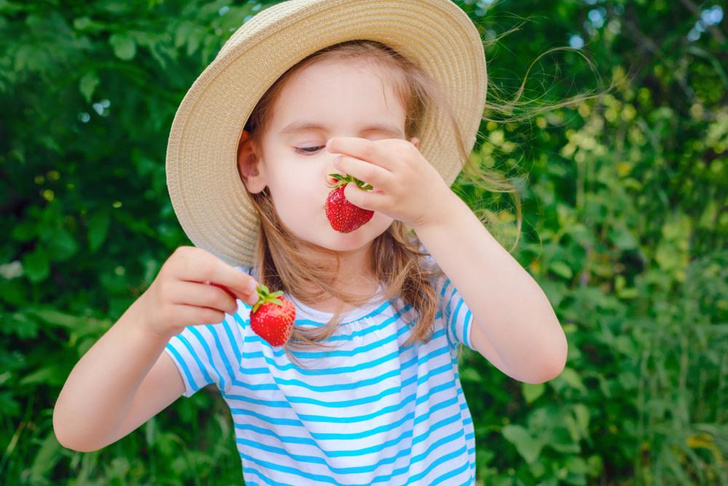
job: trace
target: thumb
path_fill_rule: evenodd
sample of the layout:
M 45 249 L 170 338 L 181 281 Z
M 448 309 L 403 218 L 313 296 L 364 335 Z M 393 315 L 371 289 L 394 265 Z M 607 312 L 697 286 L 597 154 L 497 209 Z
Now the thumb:
M 239 296 L 244 302 L 251 306 L 255 305 L 258 300 L 258 294 L 256 290 L 259 284 L 256 280 L 250 277 L 244 286 L 243 295 Z

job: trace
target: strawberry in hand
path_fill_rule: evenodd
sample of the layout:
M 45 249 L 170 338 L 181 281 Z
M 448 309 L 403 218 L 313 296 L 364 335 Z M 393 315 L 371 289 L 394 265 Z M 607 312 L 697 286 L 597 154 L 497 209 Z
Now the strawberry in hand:
M 251 327 L 256 334 L 266 341 L 272 346 L 283 346 L 291 336 L 295 319 L 295 309 L 292 303 L 284 298 L 282 291 L 270 292 L 266 286 L 261 284 L 256 289 L 259 297 L 258 301 L 253 307 L 250 316 Z
M 343 176 L 340 174 L 328 174 L 338 182 L 328 186 L 332 188 L 326 200 L 325 207 L 326 215 L 333 229 L 339 232 L 346 233 L 353 232 L 368 222 L 373 216 L 373 211 L 363 209 L 353 204 L 347 200 L 344 193 L 346 185 L 350 183 L 354 183 L 361 189 L 366 191 L 372 189 L 372 186 L 352 176 Z

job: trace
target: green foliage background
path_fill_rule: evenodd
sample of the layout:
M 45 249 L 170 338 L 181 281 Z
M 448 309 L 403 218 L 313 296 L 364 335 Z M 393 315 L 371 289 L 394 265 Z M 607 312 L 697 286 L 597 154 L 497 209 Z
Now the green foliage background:
M 473 156 L 478 163 L 503 171 L 519 189 L 524 209 L 523 232 L 513 253 L 547 291 L 571 344 L 567 367 L 557 380 L 530 386 L 508 378 L 474 353 L 463 354 L 461 375 L 476 427 L 478 481 L 487 484 L 728 484 L 728 74 L 728 27 L 718 0 L 568 0 L 457 1 L 480 26 L 487 45 L 492 100 L 513 101 L 523 82 L 523 95 L 508 113 L 493 111 Z M 189 244 L 174 215 L 165 187 L 164 158 L 169 127 L 183 94 L 236 27 L 270 2 L 122 0 L 12 2 L 0 0 L 0 412 L 0 478 L 7 484 L 240 484 L 241 474 L 227 408 L 212 391 L 179 401 L 128 437 L 100 451 L 86 454 L 65 450 L 54 439 L 51 422 L 53 403 L 74 363 L 149 285 L 164 261 L 178 245 Z M 506 247 L 515 241 L 514 209 L 507 195 L 485 192 L 463 175 L 454 189 L 483 216 Z M 560 107 L 558 102 L 589 93 L 602 94 Z

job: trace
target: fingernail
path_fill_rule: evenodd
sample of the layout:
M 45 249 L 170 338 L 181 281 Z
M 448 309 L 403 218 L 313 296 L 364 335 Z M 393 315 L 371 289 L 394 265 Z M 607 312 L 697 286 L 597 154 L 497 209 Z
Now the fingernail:
M 251 280 L 248 284 L 247 288 L 247 292 L 250 294 L 254 294 L 256 293 L 256 289 L 258 284 L 253 280 Z

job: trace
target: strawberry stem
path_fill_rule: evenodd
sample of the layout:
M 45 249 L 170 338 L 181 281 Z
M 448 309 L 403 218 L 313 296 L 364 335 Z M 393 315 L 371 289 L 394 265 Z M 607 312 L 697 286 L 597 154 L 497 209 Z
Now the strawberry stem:
M 344 176 L 344 175 L 333 173 L 328 175 L 338 181 L 338 182 L 334 184 L 329 184 L 328 187 L 335 189 L 339 187 L 344 186 L 351 182 L 355 183 L 358 187 L 365 191 L 372 190 L 373 186 L 364 182 L 353 176 L 349 175 Z
M 283 296 L 283 291 L 270 292 L 268 288 L 264 284 L 260 284 L 256 289 L 259 297 L 255 305 L 253 306 L 252 311 L 254 314 L 258 309 L 259 307 L 266 303 L 272 303 L 281 306 L 284 304 L 279 298 Z

